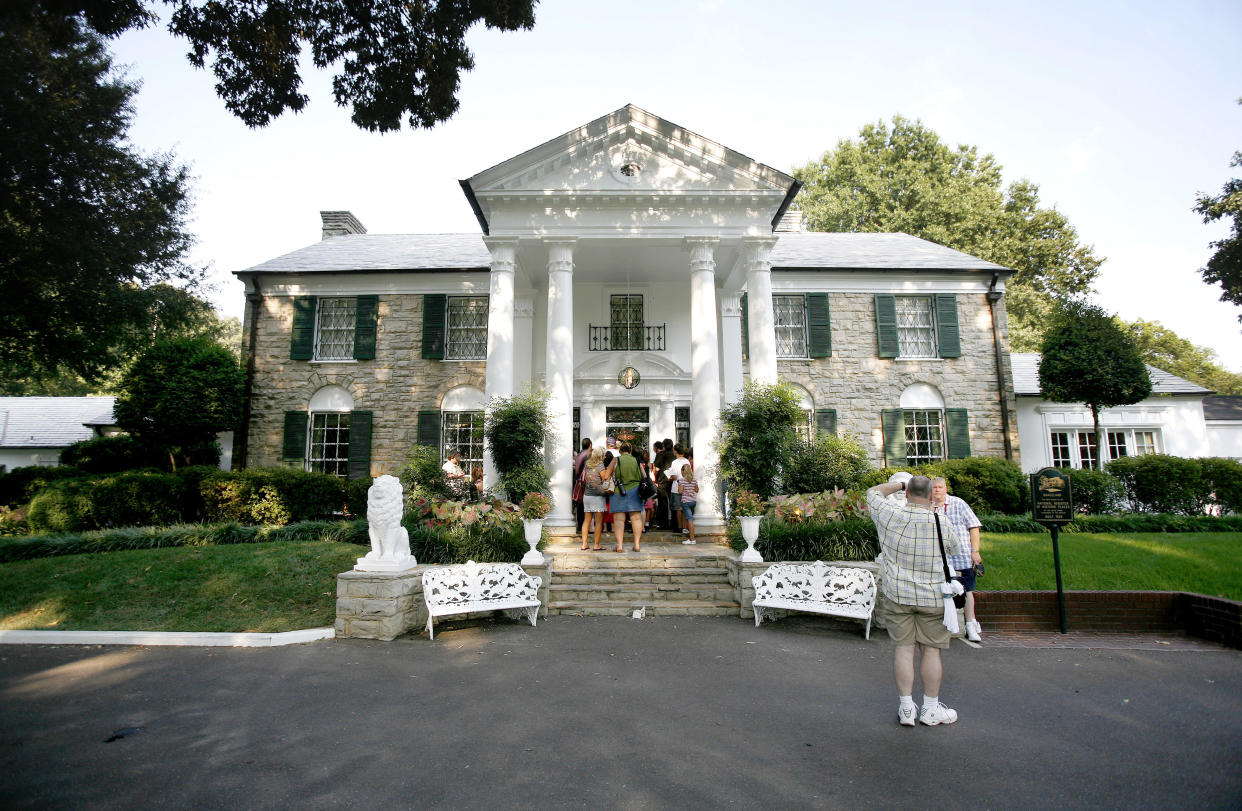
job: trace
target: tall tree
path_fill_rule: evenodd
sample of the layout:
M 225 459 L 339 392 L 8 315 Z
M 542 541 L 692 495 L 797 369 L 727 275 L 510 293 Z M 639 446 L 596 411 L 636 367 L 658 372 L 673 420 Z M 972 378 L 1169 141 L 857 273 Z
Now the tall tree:
M 1216 353 L 1211 349 L 1195 345 L 1159 323 L 1142 320 L 1127 322 L 1118 319 L 1119 324 L 1134 344 L 1145 362 L 1150 365 L 1179 376 L 1221 394 L 1242 395 L 1242 375 L 1232 372 L 1220 365 Z
M 178 458 L 185 461 L 198 449 L 213 442 L 217 433 L 234 429 L 240 420 L 245 376 L 232 352 L 208 337 L 159 340 L 140 355 L 122 378 L 115 410 L 116 422 L 143 443 L 166 450 L 175 471 Z
M 1055 402 L 1087 404 L 1092 413 L 1095 436 L 1095 469 L 1102 469 L 1104 443 L 1098 414 L 1104 408 L 1135 403 L 1149 396 L 1152 388 L 1148 371 L 1137 349 L 1113 317 L 1099 307 L 1080 300 L 1069 300 L 1059 306 L 1042 342 L 1039 374 L 1042 397 Z
M 473 69 L 475 59 L 463 40 L 476 22 L 505 32 L 533 28 L 535 0 L 366 0 L 211 0 L 118 0 L 6 0 L 9 15 L 34 13 L 67 18 L 79 15 L 105 37 L 156 23 L 160 4 L 172 8 L 168 31 L 189 41 L 189 61 L 201 69 L 209 64 L 217 80 L 216 91 L 229 111 L 251 127 L 263 126 L 286 111 L 301 111 L 310 99 L 302 92 L 301 57 L 305 48 L 317 69 L 340 66 L 332 85 L 337 105 L 352 105 L 352 121 L 366 130 L 383 132 L 401 129 L 403 116 L 411 127 L 431 128 L 457 112 L 461 72 Z
M 1205 223 L 1232 218 L 1231 232 L 1224 238 L 1210 243 L 1215 252 L 1201 271 L 1204 280 L 1210 284 L 1219 284 L 1222 289 L 1221 300 L 1242 306 L 1242 178 L 1233 178 L 1226 182 L 1220 194 L 1215 196 L 1199 195 L 1194 210 L 1202 215 Z M 1230 166 L 1235 168 L 1242 167 L 1242 151 L 1234 153 Z M 1242 313 L 1238 317 L 1242 322 Z
M 1077 232 L 1061 212 L 1040 206 L 1038 185 L 1023 178 L 1002 189 L 1002 167 L 990 153 L 981 155 L 975 146 L 950 147 L 920 122 L 894 115 L 891 128 L 883 121 L 863 126 L 857 140 L 842 139 L 819 160 L 794 169 L 795 176 L 804 183 L 800 201 L 812 231 L 905 232 L 1014 269 L 1007 292 L 1011 345 L 1016 352 L 1037 350 L 1044 325 L 1059 300 L 1088 293 L 1103 260 L 1079 241 Z
M 8 377 L 54 377 L 61 368 L 90 380 L 108 365 L 108 351 L 145 326 L 152 299 L 147 287 L 166 280 L 194 284 L 203 274 L 181 260 L 193 241 L 187 227 L 190 194 L 187 171 L 168 155 L 143 156 L 126 141 L 135 86 L 116 76 L 100 37 L 74 20 L 39 19 L 19 23 L 7 18 L 0 30 L 0 171 L 0 365 Z

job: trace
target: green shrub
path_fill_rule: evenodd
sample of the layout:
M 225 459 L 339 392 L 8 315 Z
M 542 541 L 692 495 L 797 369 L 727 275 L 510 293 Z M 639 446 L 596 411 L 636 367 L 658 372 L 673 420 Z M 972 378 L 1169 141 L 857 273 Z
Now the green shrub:
M 68 446 L 60 455 L 60 464 L 73 466 L 89 473 L 102 474 L 149 468 L 167 471 L 170 465 L 167 453 L 158 448 L 152 447 L 129 435 L 117 435 L 83 440 Z
M 879 553 L 878 536 L 874 525 L 869 517 L 854 517 L 837 520 L 788 522 L 766 517 L 760 524 L 760 535 L 754 546 L 766 561 L 860 561 L 873 560 Z M 739 522 L 731 521 L 728 534 L 730 545 L 738 551 L 746 549 L 746 542 L 742 539 Z
M 859 486 L 865 489 L 888 481 L 895 472 L 903 471 L 918 475 L 945 478 L 949 493 L 965 500 L 978 515 L 989 513 L 1020 514 L 1029 508 L 1029 486 L 1027 477 L 1015 463 L 1001 457 L 971 457 L 928 464 L 917 467 L 893 467 L 868 471 L 861 478 Z
M 1088 515 L 1075 517 L 1074 521 L 1064 527 L 1064 531 L 1069 533 L 1150 532 L 1178 533 L 1183 532 L 1233 532 L 1242 531 L 1242 516 L 1223 516 L 1138 513 L 1121 515 Z
M 348 479 L 345 484 L 345 510 L 347 515 L 351 517 L 365 517 L 367 512 L 367 506 L 368 492 L 373 483 L 373 478 L 369 477 L 354 479 Z
M 797 395 L 791 384 L 780 382 L 770 385 L 746 383 L 740 399 L 720 411 L 720 438 L 719 453 L 721 473 L 727 478 L 731 490 L 744 490 L 753 492 L 765 499 L 790 489 L 783 483 L 792 451 L 798 440 L 797 425 L 804 415 Z
M 498 476 L 496 491 L 507 494 L 510 501 L 518 501 L 528 492 L 548 492 L 549 475 L 544 464 L 543 449 L 552 439 L 551 421 L 547 412 L 548 391 L 528 389 L 509 398 L 494 398 L 489 402 L 485 418 L 484 432 Z
M 981 531 L 992 533 L 1032 533 L 1047 532 L 1046 528 L 1029 517 L 1024 515 L 983 514 L 978 516 L 981 523 Z
M 205 517 L 208 522 L 224 522 L 235 521 L 247 524 L 284 524 L 319 519 L 342 512 L 345 505 L 345 489 L 343 480 L 331 475 L 288 468 L 257 468 L 230 472 L 218 471 L 202 479 L 200 490 L 203 498 Z
M 1105 470 L 1120 482 L 1132 509 L 1141 512 L 1164 513 L 1178 513 L 1186 515 L 1202 514 L 1210 498 L 1210 484 L 1204 483 L 1198 461 L 1164 454 L 1153 454 L 1136 457 L 1125 457 L 1108 462 Z
M 424 445 L 414 445 L 407 454 L 405 466 L 398 472 L 398 477 L 402 484 L 407 502 L 412 498 L 439 499 L 448 499 L 454 497 L 441 464 L 439 449 Z
M 799 440 L 793 447 L 786 461 L 783 485 L 786 493 L 805 493 L 829 491 L 836 489 L 849 490 L 858 489 L 863 477 L 871 468 L 866 449 L 852 436 L 840 437 L 833 435 L 821 434 L 810 442 Z
M 306 522 L 280 527 L 245 526 L 234 523 L 214 525 L 180 525 L 168 527 L 127 528 L 72 534 L 41 535 L 0 540 L 0 563 L 54 556 L 184 546 L 206 546 L 269 542 L 319 541 L 346 542 L 368 547 L 370 543 L 365 520 L 350 521 Z
M 1124 489 L 1116 478 L 1106 472 L 1084 469 L 1063 469 L 1062 473 L 1068 476 L 1071 481 L 1071 489 L 1073 502 L 1076 512 L 1095 515 L 1109 514 L 1118 512 L 1123 508 L 1125 496 Z
M 31 466 L 20 467 L 0 475 L 0 504 L 14 508 L 27 504 L 38 492 L 50 482 L 87 475 L 85 472 L 73 467 L 64 465 L 57 467 Z
M 27 518 L 33 532 L 69 532 L 131 526 L 145 526 L 174 524 L 182 520 L 184 483 L 174 475 L 155 472 L 129 472 L 100 477 L 67 479 L 49 484 L 30 502 Z
M 1200 466 L 1202 479 L 1211 492 L 1211 501 L 1223 511 L 1237 514 L 1242 512 L 1242 462 L 1226 458 L 1209 457 L 1197 460 Z
M 23 506 L 14 510 L 0 504 L 0 537 L 26 536 L 31 532 L 26 518 L 26 510 Z

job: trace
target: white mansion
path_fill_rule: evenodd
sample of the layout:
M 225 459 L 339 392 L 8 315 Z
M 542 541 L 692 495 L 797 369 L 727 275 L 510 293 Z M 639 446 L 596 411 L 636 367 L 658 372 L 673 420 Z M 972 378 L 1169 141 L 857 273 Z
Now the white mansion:
M 555 501 L 549 527 L 570 526 L 571 462 L 579 437 L 628 436 L 649 451 L 652 442 L 669 436 L 692 446 L 704 493 L 714 493 L 718 410 L 738 396 L 745 381 L 787 381 L 799 388 L 808 430 L 857 435 L 881 465 L 973 455 L 1017 456 L 1017 427 L 1003 297 L 1008 269 L 907 235 L 806 233 L 786 214 L 801 187 L 792 177 L 629 105 L 460 182 L 481 226 L 478 234 L 369 235 L 349 212 L 323 212 L 323 241 L 237 273 L 247 286 L 249 412 L 234 449 L 239 465 L 293 464 L 354 477 L 396 472 L 413 443 L 461 449 L 469 464 L 487 464 L 479 430 L 488 398 L 511 395 L 528 384 L 548 390 L 557 440 L 546 450 Z M 708 531 L 720 523 L 719 506 L 703 500 L 698 521 Z

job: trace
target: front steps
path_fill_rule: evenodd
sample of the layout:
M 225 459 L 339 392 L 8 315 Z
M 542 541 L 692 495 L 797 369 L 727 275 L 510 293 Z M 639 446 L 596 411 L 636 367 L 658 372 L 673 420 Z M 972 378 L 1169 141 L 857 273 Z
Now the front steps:
M 627 533 L 626 553 L 581 551 L 577 542 L 548 545 L 543 554 L 551 559 L 548 613 L 590 616 L 627 615 L 642 608 L 647 616 L 739 616 L 740 607 L 729 577 L 728 561 L 737 556 L 730 548 L 709 543 L 686 546 L 672 533 L 652 533 L 645 535 L 642 552 L 633 552 Z

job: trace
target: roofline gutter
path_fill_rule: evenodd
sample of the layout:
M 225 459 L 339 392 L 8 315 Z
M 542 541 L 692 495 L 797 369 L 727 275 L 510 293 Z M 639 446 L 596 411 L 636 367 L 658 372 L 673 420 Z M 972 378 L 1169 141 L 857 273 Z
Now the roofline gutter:
M 794 180 L 786 194 L 771 223 L 772 230 L 775 231 L 778 224 L 792 203 L 794 199 L 803 186 L 802 182 L 798 180 Z
M 470 184 L 469 180 L 459 180 L 459 183 L 471 206 L 485 236 L 491 235 L 489 225 L 473 190 Z

